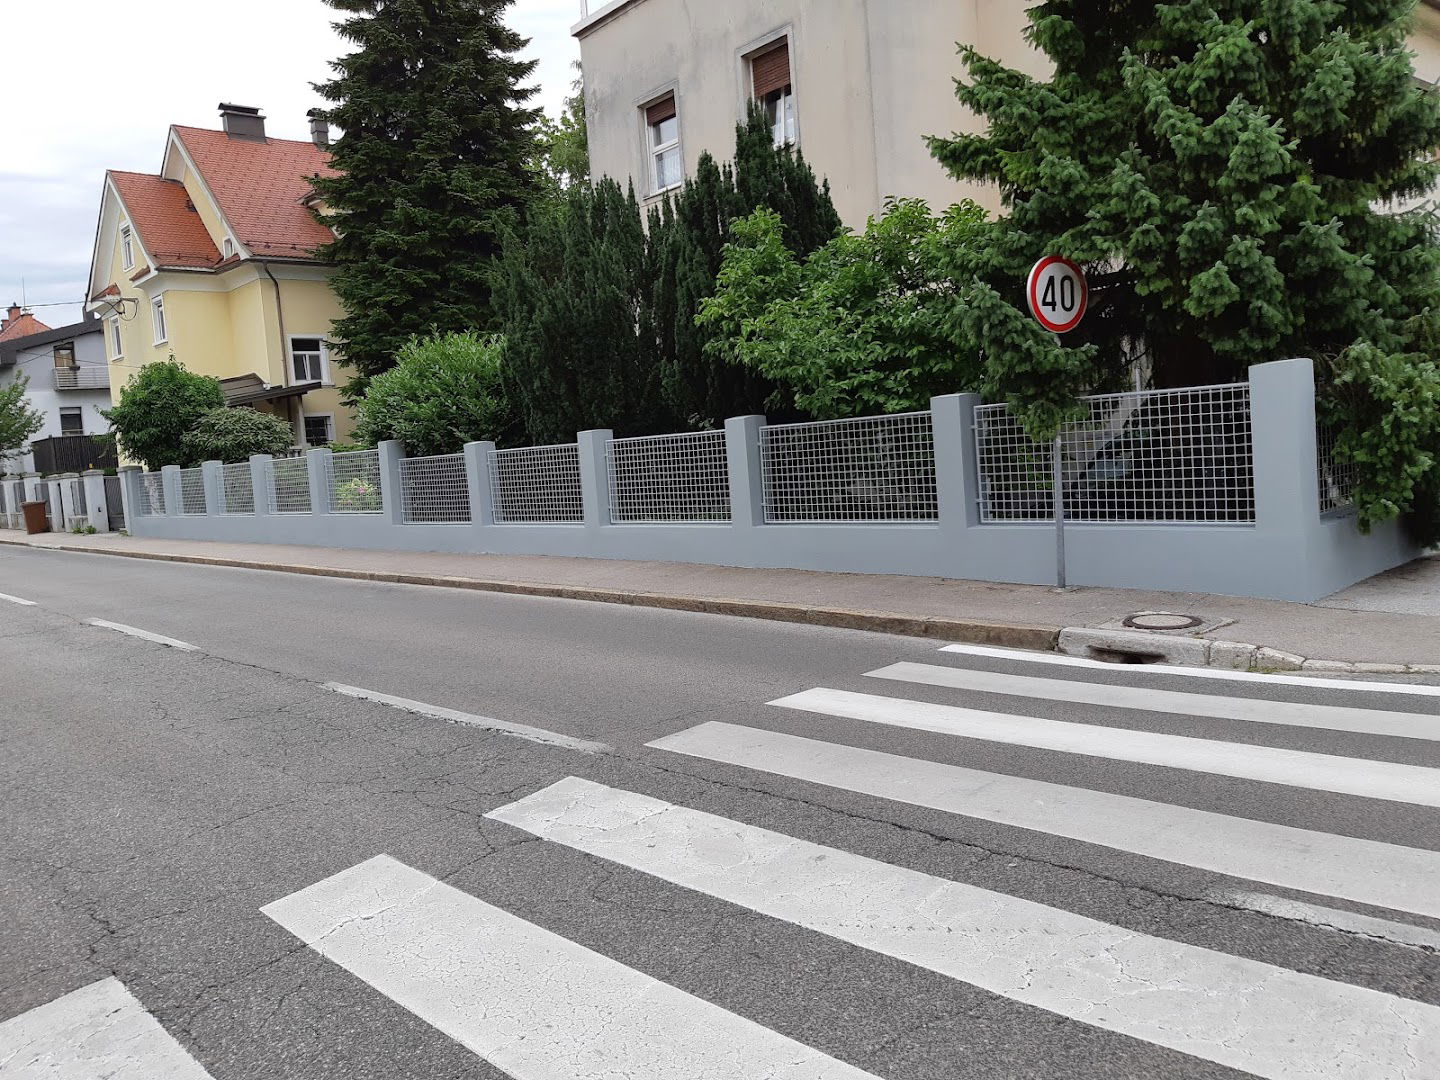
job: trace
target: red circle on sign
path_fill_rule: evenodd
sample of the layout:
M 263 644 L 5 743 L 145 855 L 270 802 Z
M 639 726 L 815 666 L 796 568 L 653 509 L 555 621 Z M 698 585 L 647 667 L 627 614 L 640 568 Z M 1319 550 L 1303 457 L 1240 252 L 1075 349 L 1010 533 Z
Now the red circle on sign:
M 1027 299 L 1031 313 L 1046 330 L 1056 334 L 1063 334 L 1074 330 L 1084 318 L 1088 305 L 1088 285 L 1083 270 L 1071 260 L 1058 256 L 1047 256 L 1039 261 L 1030 273 L 1027 285 Z M 1064 284 L 1071 281 L 1076 294 L 1073 307 L 1064 305 Z M 1053 284 L 1055 295 L 1041 296 L 1041 290 Z

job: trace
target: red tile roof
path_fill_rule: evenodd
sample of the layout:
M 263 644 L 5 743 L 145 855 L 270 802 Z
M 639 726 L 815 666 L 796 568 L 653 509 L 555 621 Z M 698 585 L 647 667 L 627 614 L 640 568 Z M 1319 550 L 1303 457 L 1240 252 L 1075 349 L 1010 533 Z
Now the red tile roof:
M 330 230 L 315 221 L 303 201 L 311 192 L 310 176 L 335 176 L 328 153 L 310 142 L 272 139 L 263 141 L 233 138 L 221 131 L 176 126 L 174 130 L 243 245 L 258 257 L 312 259 L 314 250 L 334 239 Z
M 119 194 L 146 250 L 160 267 L 210 268 L 222 258 L 181 183 L 153 175 L 113 171 L 108 174 Z
M 28 313 L 23 313 L 12 319 L 6 319 L 0 333 L 0 342 L 9 341 L 48 331 L 52 328 L 41 322 Z

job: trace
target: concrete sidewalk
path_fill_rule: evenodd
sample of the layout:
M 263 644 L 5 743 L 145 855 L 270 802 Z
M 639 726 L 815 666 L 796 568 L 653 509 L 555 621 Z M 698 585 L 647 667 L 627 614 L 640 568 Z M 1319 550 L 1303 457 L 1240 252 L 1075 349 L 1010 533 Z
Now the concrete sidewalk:
M 1178 663 L 1292 669 L 1369 671 L 1371 665 L 1440 675 L 1440 556 L 1433 556 L 1344 592 L 1316 606 L 1212 595 L 1095 588 L 1068 589 L 926 578 L 544 557 L 381 552 L 311 547 L 144 539 L 114 535 L 24 534 L 0 530 L 0 543 L 138 558 L 692 610 L 1025 648 L 1054 648 L 1064 635 L 1068 652 L 1119 636 L 1123 651 L 1158 653 Z M 1195 616 L 1202 626 L 1179 634 L 1145 634 L 1121 629 L 1120 621 L 1138 612 L 1172 612 Z M 1235 650 L 1209 642 L 1249 643 L 1270 650 L 1241 663 Z

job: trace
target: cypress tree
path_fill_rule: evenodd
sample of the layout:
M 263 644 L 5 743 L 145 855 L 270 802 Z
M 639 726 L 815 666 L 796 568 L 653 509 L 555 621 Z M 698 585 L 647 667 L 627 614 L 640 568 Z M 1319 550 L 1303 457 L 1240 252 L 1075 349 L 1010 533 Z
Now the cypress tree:
M 525 104 L 535 91 L 524 85 L 536 65 L 516 56 L 528 43 L 501 21 L 511 0 L 325 0 L 347 16 L 336 28 L 358 50 L 332 63 L 337 77 L 315 87 L 332 106 L 323 114 L 343 131 L 331 150 L 338 176 L 316 180 L 316 192 L 343 223 L 343 231 L 323 254 L 338 266 L 331 283 L 347 314 L 335 326 L 346 357 L 361 375 L 359 381 L 392 367 L 399 349 L 414 335 L 487 328 L 492 323 L 488 270 L 507 219 L 522 212 L 536 192 L 534 126 L 540 113 Z

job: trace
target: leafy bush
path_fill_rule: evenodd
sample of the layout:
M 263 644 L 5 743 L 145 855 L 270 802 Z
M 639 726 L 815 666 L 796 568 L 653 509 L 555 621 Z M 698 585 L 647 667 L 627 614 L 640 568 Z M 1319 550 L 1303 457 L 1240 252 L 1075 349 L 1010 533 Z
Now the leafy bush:
M 114 429 L 121 451 L 128 457 L 155 471 L 172 463 L 187 466 L 198 464 L 201 458 L 191 456 L 184 439 L 204 415 L 225 406 L 224 394 L 217 379 L 189 372 L 172 357 L 168 361 L 149 364 L 136 373 L 122 390 L 118 404 L 102 412 Z
M 371 481 L 363 477 L 356 477 L 338 486 L 334 492 L 336 509 L 342 512 L 358 513 L 379 511 L 382 507 L 382 494 L 380 488 Z
M 190 462 L 213 460 L 228 463 L 246 462 L 252 454 L 282 454 L 294 445 L 295 435 L 290 425 L 277 417 L 247 408 L 219 408 L 204 414 L 184 439 L 185 454 Z
M 372 445 L 390 439 L 401 441 L 412 456 L 458 453 L 466 442 L 498 439 L 507 427 L 509 412 L 501 381 L 501 343 L 496 339 L 471 332 L 442 334 L 423 339 L 414 337 L 400 350 L 396 367 L 373 378 L 363 398 L 357 403 L 357 438 Z
M 16 452 L 36 433 L 43 427 L 44 419 L 42 412 L 31 407 L 26 396 L 29 382 L 25 376 L 19 376 L 9 385 L 0 389 L 0 461 Z

